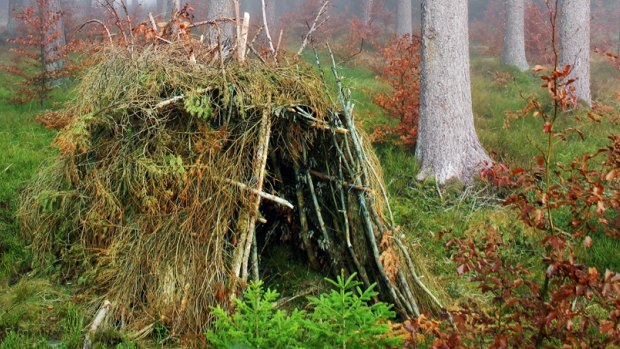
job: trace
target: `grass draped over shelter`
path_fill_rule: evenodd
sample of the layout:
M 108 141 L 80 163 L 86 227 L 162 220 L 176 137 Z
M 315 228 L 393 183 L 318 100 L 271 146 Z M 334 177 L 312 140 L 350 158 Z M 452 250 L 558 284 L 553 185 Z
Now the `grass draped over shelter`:
M 55 264 L 63 278 L 80 280 L 86 298 L 95 306 L 105 299 L 111 300 L 114 323 L 145 334 L 157 323 L 166 326 L 173 335 L 198 335 L 210 325 L 212 306 L 231 307 L 231 297 L 239 293 L 250 277 L 261 276 L 258 252 L 270 247 L 264 233 L 282 226 L 280 239 L 303 254 L 310 265 L 327 273 L 356 272 L 365 284 L 377 283 L 382 296 L 404 316 L 418 313 L 420 307 L 430 310 L 433 298 L 415 275 L 414 265 L 386 215 L 380 167 L 369 143 L 353 125 L 352 116 L 331 98 L 324 81 L 314 68 L 295 59 L 282 59 L 278 65 L 252 60 L 241 62 L 215 59 L 194 49 L 195 62 L 180 44 L 164 46 L 149 46 L 131 51 L 125 49 L 107 50 L 85 74 L 77 88 L 77 97 L 63 111 L 71 120 L 53 142 L 60 154 L 40 173 L 24 193 L 18 215 L 24 232 L 31 241 L 38 269 Z

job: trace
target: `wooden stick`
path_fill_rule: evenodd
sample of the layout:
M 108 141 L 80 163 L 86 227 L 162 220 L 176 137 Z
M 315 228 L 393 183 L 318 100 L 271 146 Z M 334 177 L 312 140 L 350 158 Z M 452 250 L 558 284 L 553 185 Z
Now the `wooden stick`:
M 263 186 L 266 172 L 267 159 L 268 157 L 272 122 L 270 110 L 266 108 L 264 109 L 259 132 L 259 142 L 256 151 L 256 158 L 257 162 L 254 168 L 254 173 L 253 177 L 257 179 L 257 186 L 256 190 L 260 192 Z M 244 255 L 242 273 L 242 280 L 247 282 L 248 264 L 252 244 L 255 238 L 255 229 L 256 221 L 255 217 L 258 216 L 259 212 L 261 197 L 257 195 L 254 203 L 254 207 L 251 207 L 250 215 L 250 224 L 247 231 L 247 237 Z M 267 105 L 271 105 L 271 97 L 268 95 Z
M 238 45 L 238 57 L 240 62 L 245 61 L 247 50 L 247 45 L 249 29 L 250 19 L 250 15 L 248 12 L 244 12 L 244 16 L 241 28 L 239 41 Z
M 108 28 L 107 27 L 102 21 L 95 19 L 91 19 L 82 24 L 77 30 L 78 31 L 79 31 L 88 24 L 89 24 L 93 23 L 98 24 L 103 27 L 106 33 L 111 45 L 114 46 L 112 35 Z
M 241 36 L 241 31 L 242 23 L 239 21 L 241 17 L 240 16 L 240 9 L 239 0 L 232 0 L 234 9 L 236 23 L 235 21 L 236 37 L 237 44 L 239 44 L 239 43 Z
M 255 238 L 254 236 L 252 243 L 252 249 L 251 253 L 252 261 L 252 272 L 253 280 L 257 282 L 260 280 L 259 267 L 258 249 L 256 236 Z
M 261 0 L 262 8 L 262 13 L 265 32 L 266 36 L 268 40 L 270 50 L 273 57 L 275 58 L 276 54 L 276 53 L 270 33 L 268 25 L 267 17 L 266 12 L 266 7 L 265 0 Z
M 341 209 L 339 210 L 342 214 L 345 227 L 345 237 L 348 250 L 359 274 L 366 288 L 370 287 L 370 282 L 368 278 L 367 273 L 365 269 L 360 262 L 354 247 L 351 240 L 350 228 L 350 224 L 348 216 L 346 196 L 342 186 L 339 186 L 338 189 L 340 200 L 341 205 Z M 343 177 L 343 168 L 342 164 L 343 160 L 342 156 L 339 156 L 338 161 L 338 175 L 342 182 L 344 182 Z M 335 137 L 334 135 L 333 140 L 336 141 Z
M 300 56 L 310 41 L 311 35 L 321 26 L 324 21 L 319 24 L 318 23 L 319 20 L 327 10 L 327 6 L 329 3 L 329 1 L 324 1 L 315 18 L 309 30 L 306 34 L 304 38 L 301 46 L 297 53 L 297 56 Z
M 280 47 L 283 35 L 283 29 L 281 29 L 279 33 L 279 35 L 277 45 L 275 51 L 274 59 L 277 60 L 277 57 L 280 50 Z
M 414 282 L 431 298 L 440 309 L 445 310 L 445 309 L 441 302 L 437 298 L 421 281 L 417 273 L 407 249 L 403 243 L 397 237 L 393 237 L 393 239 L 396 244 L 401 251 L 404 256 L 407 265 L 409 269 Z
M 107 314 L 111 307 L 111 303 L 106 299 L 103 304 L 96 314 L 96 315 L 85 338 L 83 345 L 83 349 L 90 349 L 92 346 L 92 341 L 96 332 L 98 328 L 104 320 Z
M 211 20 L 207 20 L 193 23 L 188 26 L 188 28 L 193 28 L 205 25 L 217 25 L 221 23 L 235 22 L 237 20 L 234 18 L 223 17 L 221 18 L 216 18 Z
M 260 191 L 256 189 L 250 187 L 243 183 L 223 178 L 217 178 L 225 182 L 236 186 L 243 190 L 249 191 L 254 194 L 258 194 L 262 199 L 265 199 L 294 210 L 294 205 L 287 200 L 271 194 Z
M 243 282 L 247 281 L 247 270 L 250 253 L 255 232 L 256 218 L 258 217 L 261 197 L 258 195 L 254 195 L 251 199 L 250 207 L 246 207 L 242 212 L 239 219 L 239 231 L 240 237 L 234 252 L 232 268 L 233 274 Z M 269 108 L 265 108 L 260 122 L 259 135 L 259 139 L 254 159 L 256 161 L 253 167 L 253 172 L 252 177 L 256 179 L 257 185 L 255 189 L 259 192 L 261 191 L 264 183 L 271 130 L 272 121 Z M 266 105 L 270 105 L 272 96 L 268 96 Z M 234 290 L 231 296 L 234 297 Z
M 330 241 L 328 233 L 323 217 L 320 205 L 317 198 L 316 193 L 313 182 L 312 177 L 309 172 L 306 175 L 306 179 L 310 194 L 311 194 L 312 202 L 314 206 L 319 226 L 326 244 L 329 245 Z M 305 146 L 302 150 L 303 159 L 307 164 L 307 156 Z
M 294 162 L 294 171 L 296 183 L 296 191 L 300 223 L 302 231 L 301 235 L 303 243 L 307 252 L 309 262 L 312 267 L 318 268 L 319 264 L 314 251 L 314 247 L 310 238 L 309 233 L 309 229 L 307 217 L 305 210 L 305 201 L 303 192 L 301 179 L 299 166 Z
M 315 170 L 309 170 L 310 174 L 315 177 L 322 180 L 336 182 L 336 183 L 341 182 L 342 186 L 357 190 L 363 191 L 372 194 L 373 192 L 371 189 L 366 187 L 342 181 L 332 176 L 327 175 L 322 173 Z
M 334 127 L 330 125 L 324 120 L 320 120 L 314 117 L 308 112 L 302 108 L 298 105 L 293 107 L 297 115 L 301 116 L 311 122 L 311 126 L 321 129 L 326 130 L 332 130 L 337 133 L 345 135 L 350 133 L 348 129 L 340 127 Z
M 362 171 L 362 178 L 356 177 L 355 184 L 358 185 L 367 186 L 368 180 L 368 176 L 366 164 L 362 162 L 364 158 L 363 151 L 360 139 L 356 131 L 352 116 L 353 104 L 347 99 L 344 88 L 342 84 L 342 80 L 338 74 L 336 62 L 331 48 L 328 43 L 327 47 L 331 57 L 332 65 L 332 71 L 338 87 L 339 95 L 338 99 L 342 106 L 345 125 L 350 131 L 350 135 L 353 145 L 353 150 L 358 163 Z M 361 191 L 356 191 L 356 194 L 366 234 L 376 266 L 386 287 L 387 287 L 392 300 L 397 306 L 402 304 L 401 299 L 396 293 L 395 287 L 391 281 L 387 276 L 384 266 L 381 262 L 380 254 L 374 227 L 369 212 L 366 193 Z
M 154 18 L 151 12 L 149 12 L 149 17 L 152 28 L 155 33 L 159 34 L 158 28 Z

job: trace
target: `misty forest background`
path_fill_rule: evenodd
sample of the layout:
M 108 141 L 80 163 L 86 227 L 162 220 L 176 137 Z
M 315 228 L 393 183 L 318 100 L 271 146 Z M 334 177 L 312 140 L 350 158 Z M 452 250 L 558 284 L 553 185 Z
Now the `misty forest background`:
M 233 1 L 105 0 L 0 0 L 0 348 L 170 348 L 185 347 L 258 348 L 394 348 L 613 348 L 620 346 L 620 139 L 620 2 L 616 0 L 354 0 L 239 0 L 239 15 L 249 14 L 247 62 L 238 55 L 241 27 Z M 254 271 L 246 258 L 243 280 L 228 289 L 206 288 L 209 306 L 195 305 L 196 317 L 182 316 L 195 286 L 177 285 L 174 311 L 152 312 L 147 290 L 101 290 L 102 280 L 113 277 L 100 260 L 86 233 L 61 235 L 90 219 L 89 211 L 63 211 L 75 197 L 56 195 L 53 189 L 73 180 L 68 163 L 81 158 L 79 144 L 104 143 L 99 134 L 82 143 L 100 125 L 110 122 L 119 134 L 130 135 L 140 122 L 113 119 L 109 110 L 128 116 L 162 95 L 158 111 L 176 102 L 162 86 L 218 83 L 223 74 L 223 83 L 252 82 L 248 99 L 270 89 L 331 112 L 332 121 L 286 106 L 274 110 L 293 112 L 317 129 L 347 135 L 357 128 L 368 146 L 368 167 L 378 173 L 377 180 L 344 181 L 341 158 L 339 173 L 311 173 L 311 165 L 330 163 L 330 154 L 307 153 L 284 129 L 271 138 L 297 146 L 309 169 L 289 166 L 285 154 L 265 158 L 270 194 L 292 200 L 295 210 L 262 206 L 259 217 L 249 217 L 257 248 Z M 388 208 L 372 219 L 384 236 L 369 248 L 370 280 L 364 280 L 359 264 L 348 269 L 318 236 L 327 234 L 313 182 L 319 195 L 341 201 L 329 188 L 346 187 L 351 198 L 369 198 L 385 189 Z M 158 121 L 162 134 L 185 135 L 196 127 L 191 120 L 215 118 L 220 104 L 235 105 L 221 93 L 202 99 L 190 94 L 182 104 L 191 121 L 170 132 Z M 171 154 L 162 159 L 162 196 L 173 196 L 165 186 L 197 175 L 170 139 L 161 136 Z M 113 105 L 95 112 L 90 107 L 142 88 L 148 93 L 120 107 Z M 106 304 L 102 300 L 136 291 L 145 304 Z M 209 82 L 193 75 L 195 61 L 210 68 Z M 143 280 L 155 275 L 132 270 L 125 279 Z M 238 196 L 264 174 L 244 184 L 236 182 Z M 167 258 L 180 251 L 157 252 L 144 258 Z M 338 205 L 322 210 L 326 217 L 339 216 Z M 248 146 L 246 159 L 260 153 L 260 146 Z M 239 291 L 235 302 L 218 293 Z M 315 253 L 310 250 L 304 232 L 315 240 Z M 83 166 L 94 168 L 109 159 L 103 158 Z M 350 209 L 364 217 L 363 204 Z M 92 192 L 115 185 L 101 182 Z M 361 222 L 345 218 L 347 228 Z M 354 125 L 347 125 L 350 105 Z M 392 285 L 402 294 L 388 295 Z M 216 18 L 222 22 L 195 25 Z M 229 176 L 228 170 L 208 175 Z M 306 212 L 298 212 L 305 198 Z

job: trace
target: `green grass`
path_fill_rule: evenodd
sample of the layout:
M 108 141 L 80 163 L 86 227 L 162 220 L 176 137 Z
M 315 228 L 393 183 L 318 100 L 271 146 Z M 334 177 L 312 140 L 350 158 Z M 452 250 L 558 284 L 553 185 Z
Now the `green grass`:
M 484 147 L 495 154 L 495 158 L 515 166 L 527 167 L 532 157 L 539 153 L 538 149 L 543 148 L 546 140 L 542 131 L 543 121 L 530 116 L 510 122 L 510 127 L 505 127 L 506 112 L 521 111 L 528 103 L 523 99 L 535 95 L 540 101 L 548 101 L 548 93 L 540 87 L 541 80 L 529 72 L 521 72 L 500 66 L 498 60 L 485 58 L 473 62 L 472 69 L 472 94 L 478 134 Z M 558 130 L 569 128 L 580 128 L 586 138 L 582 141 L 575 133 L 571 133 L 567 142 L 557 142 L 556 161 L 566 163 L 587 152 L 593 152 L 607 143 L 607 135 L 620 132 L 620 127 L 611 120 L 603 120 L 601 124 L 594 123 L 586 117 L 587 110 L 578 110 L 572 113 L 562 114 L 556 128 Z M 593 75 L 593 88 L 597 89 L 602 83 L 606 86 L 615 86 L 615 90 L 619 90 L 620 86 L 615 79 L 611 80 L 600 75 Z M 595 72 L 606 70 L 606 63 L 599 62 L 592 67 Z

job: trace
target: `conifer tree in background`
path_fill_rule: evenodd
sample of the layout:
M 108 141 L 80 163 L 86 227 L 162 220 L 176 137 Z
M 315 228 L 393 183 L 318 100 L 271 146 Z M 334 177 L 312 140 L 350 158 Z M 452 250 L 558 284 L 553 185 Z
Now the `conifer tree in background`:
M 501 60 L 502 64 L 516 67 L 522 71 L 528 70 L 529 66 L 526 58 L 525 47 L 524 11 L 524 0 L 505 0 L 505 24 Z
M 423 0 L 422 5 L 422 54 L 419 134 L 416 149 L 416 156 L 420 161 L 421 169 L 417 177 L 420 180 L 433 176 L 440 185 L 454 179 L 468 184 L 484 165 L 492 162 L 479 142 L 474 126 L 471 94 L 468 25 L 468 0 Z
M 562 67 L 568 65 L 572 65 L 572 71 L 568 78 L 577 80 L 571 85 L 575 87 L 575 94 L 578 99 L 590 106 L 592 105 L 590 78 L 590 0 L 559 0 L 558 14 L 559 16 L 559 28 L 560 50 L 559 65 Z

